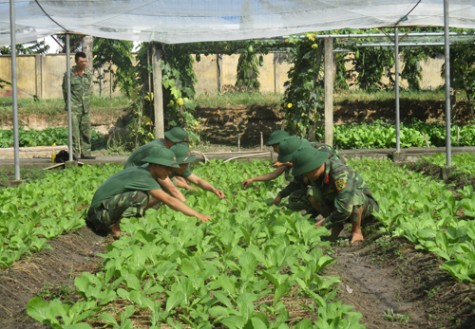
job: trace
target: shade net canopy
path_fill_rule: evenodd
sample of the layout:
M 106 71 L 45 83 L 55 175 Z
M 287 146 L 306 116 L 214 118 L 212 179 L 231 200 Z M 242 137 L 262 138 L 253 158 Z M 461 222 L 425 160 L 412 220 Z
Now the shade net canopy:
M 267 38 L 302 33 L 348 28 L 361 28 L 392 27 L 399 22 L 398 26 L 444 26 L 443 0 L 303 0 L 96 0 L 36 0 L 14 0 L 15 20 L 15 30 L 17 43 L 28 43 L 49 35 L 70 32 L 105 38 L 127 40 L 142 42 L 154 41 L 172 44 L 182 43 Z M 475 28 L 475 0 L 449 0 L 449 23 L 451 27 L 468 28 Z M 10 0 L 0 0 L 0 45 L 10 44 Z

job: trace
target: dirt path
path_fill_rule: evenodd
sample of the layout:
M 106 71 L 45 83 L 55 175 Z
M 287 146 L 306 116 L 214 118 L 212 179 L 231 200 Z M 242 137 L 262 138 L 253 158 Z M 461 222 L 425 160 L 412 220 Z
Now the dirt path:
M 339 275 L 341 280 L 339 297 L 346 303 L 354 306 L 356 310 L 363 314 L 363 321 L 369 329 L 389 329 L 404 328 L 413 329 L 418 328 L 473 329 L 475 322 L 475 286 L 455 282 L 447 273 L 440 270 L 441 260 L 433 255 L 416 251 L 411 244 L 401 239 L 390 238 L 373 232 L 366 235 L 366 243 L 358 247 L 352 247 L 340 246 L 335 248 L 336 265 L 332 266 L 327 274 Z M 369 231 L 376 231 L 377 224 L 373 224 Z
M 26 314 L 25 309 L 28 300 L 38 293 L 45 297 L 53 298 L 71 289 L 74 277 L 85 271 L 96 272 L 103 260 L 95 255 L 104 251 L 107 240 L 96 235 L 85 227 L 75 232 L 61 236 L 50 242 L 52 250 L 44 250 L 30 257 L 21 260 L 15 263 L 9 268 L 0 272 L 0 329 L 17 329 L 22 328 L 29 329 L 45 327 L 35 322 Z

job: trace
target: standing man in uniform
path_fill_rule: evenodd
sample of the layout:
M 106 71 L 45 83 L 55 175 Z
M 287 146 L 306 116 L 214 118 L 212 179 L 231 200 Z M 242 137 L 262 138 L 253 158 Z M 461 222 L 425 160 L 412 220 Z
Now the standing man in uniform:
M 329 152 L 320 150 L 304 145 L 297 150 L 292 156 L 292 162 L 293 168 L 291 173 L 295 176 L 301 176 L 310 181 L 313 193 L 310 202 L 315 210 L 321 214 L 317 218 L 316 226 L 327 226 L 331 228 L 331 240 L 336 240 L 343 228 L 344 224 L 348 222 L 352 224 L 352 231 L 351 244 L 354 245 L 361 243 L 364 239 L 361 228 L 362 222 L 379 209 L 378 204 L 372 195 L 370 190 L 361 177 L 354 169 L 335 158 L 332 158 Z
M 91 131 L 90 108 L 90 102 L 92 95 L 92 80 L 93 74 L 85 68 L 88 63 L 85 52 L 77 52 L 75 55 L 75 61 L 76 65 L 72 67 L 70 74 L 71 96 L 72 131 L 73 149 L 73 153 L 76 159 L 95 159 L 91 152 Z M 62 86 L 64 100 L 67 104 L 67 73 L 65 73 Z
M 179 168 L 173 151 L 166 148 L 155 146 L 144 160 L 149 166 L 130 167 L 112 176 L 101 185 L 95 193 L 86 217 L 86 225 L 97 234 L 103 236 L 110 234 L 117 239 L 121 236 L 120 224 L 121 218 L 136 217 L 142 217 L 148 209 L 160 203 L 164 203 L 173 209 L 181 212 L 186 215 L 195 217 L 204 223 L 210 220 L 210 216 L 199 213 L 164 191 L 159 183 L 160 180 L 164 180 L 172 172 L 172 168 Z

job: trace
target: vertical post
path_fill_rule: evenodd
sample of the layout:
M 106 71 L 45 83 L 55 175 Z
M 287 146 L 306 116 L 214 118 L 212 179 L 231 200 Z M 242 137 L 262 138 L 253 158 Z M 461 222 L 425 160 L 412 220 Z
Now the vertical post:
M 396 26 L 395 31 L 395 86 L 395 104 L 396 110 L 395 108 L 396 114 L 396 152 L 400 152 L 400 107 L 399 96 L 400 98 L 399 89 L 399 42 L 398 29 Z
M 164 138 L 164 119 L 163 102 L 162 79 L 162 73 L 160 65 L 161 63 L 161 51 L 158 47 L 158 45 L 154 44 L 152 51 L 153 82 L 154 98 L 153 96 L 154 105 L 155 127 L 155 138 Z
M 263 141 L 263 133 L 261 130 L 260 135 L 260 151 L 263 151 L 264 142 Z
M 325 129 L 325 143 L 333 147 L 333 99 L 334 77 L 335 73 L 333 53 L 333 38 L 329 37 L 324 39 L 324 49 L 325 53 L 324 64 L 324 79 L 325 101 L 324 117 Z
M 451 167 L 451 134 L 450 130 L 451 126 L 451 112 L 450 89 L 450 55 L 449 32 L 449 20 L 448 16 L 449 6 L 448 0 L 444 0 L 444 32 L 445 54 L 445 105 L 446 127 L 446 167 Z
M 221 93 L 222 91 L 222 55 L 220 54 L 216 54 L 217 70 L 217 87 L 218 93 Z
M 16 182 L 20 180 L 20 172 L 19 149 L 19 138 L 18 115 L 18 106 L 17 99 L 18 95 L 17 90 L 16 62 L 16 30 L 15 15 L 14 0 L 10 0 L 10 29 L 11 51 L 11 55 L 12 95 L 12 109 L 13 115 L 14 137 L 14 156 L 15 178 Z
M 68 143 L 69 161 L 73 161 L 73 152 L 72 129 L 72 123 L 71 100 L 71 90 L 70 75 L 71 71 L 70 56 L 70 35 L 66 33 L 66 75 L 67 95 L 67 99 L 66 104 L 67 108 L 68 128 Z
M 37 54 L 36 56 L 35 54 L 35 94 L 38 99 L 42 99 L 43 94 L 42 81 L 43 81 L 42 76 L 42 69 L 43 55 L 41 55 Z
M 242 134 L 238 133 L 238 145 L 237 143 L 238 152 L 240 152 L 241 140 L 241 135 Z
M 278 57 L 277 53 L 274 52 L 273 55 L 273 75 L 274 89 L 274 93 L 277 93 L 277 65 Z

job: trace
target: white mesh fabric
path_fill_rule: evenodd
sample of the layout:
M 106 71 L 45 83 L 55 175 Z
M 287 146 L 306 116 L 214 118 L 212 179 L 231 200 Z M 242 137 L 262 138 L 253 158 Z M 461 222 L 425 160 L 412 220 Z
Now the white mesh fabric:
M 417 0 L 292 0 L 134 0 L 72 0 L 58 1 L 41 0 L 35 1 L 15 0 L 16 26 L 16 34 L 17 44 L 34 41 L 45 36 L 69 31 L 106 38 L 139 41 L 157 41 L 167 43 L 176 43 L 266 38 L 308 32 L 328 31 L 334 29 L 384 27 L 392 26 L 413 8 Z M 399 26 L 443 26 L 443 0 L 423 0 Z M 475 28 L 475 0 L 451 0 L 449 4 L 449 23 L 451 27 Z M 9 0 L 0 0 L 0 45 L 10 44 L 10 31 Z M 45 12 L 58 23 L 52 21 Z

